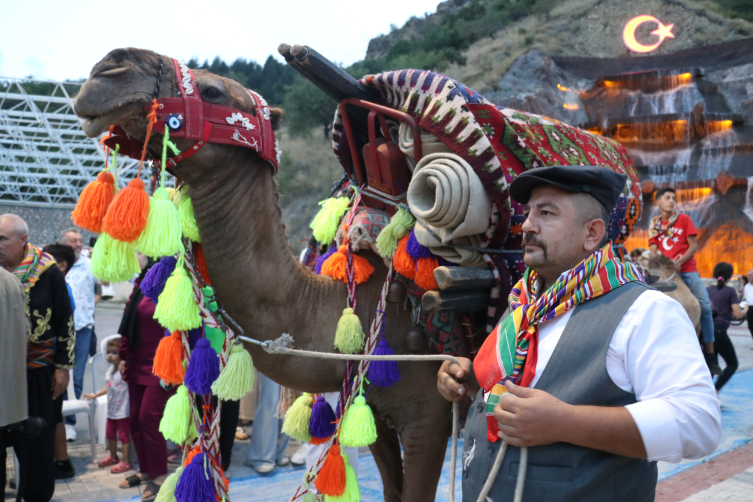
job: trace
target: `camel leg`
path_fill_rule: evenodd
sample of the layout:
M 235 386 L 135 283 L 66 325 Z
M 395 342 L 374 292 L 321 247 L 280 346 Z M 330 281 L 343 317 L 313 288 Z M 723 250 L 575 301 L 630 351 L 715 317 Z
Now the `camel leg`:
M 447 448 L 448 436 L 446 432 L 446 420 L 439 424 L 417 424 L 410 429 L 403 432 L 401 436 L 404 452 L 404 460 L 405 478 L 403 492 L 403 502 L 430 502 L 435 500 L 437 489 Z
M 384 488 L 384 498 L 385 502 L 399 502 L 402 500 L 403 478 L 402 460 L 401 456 L 400 445 L 397 432 L 389 426 L 374 413 L 378 436 L 376 442 L 369 446 L 382 479 Z

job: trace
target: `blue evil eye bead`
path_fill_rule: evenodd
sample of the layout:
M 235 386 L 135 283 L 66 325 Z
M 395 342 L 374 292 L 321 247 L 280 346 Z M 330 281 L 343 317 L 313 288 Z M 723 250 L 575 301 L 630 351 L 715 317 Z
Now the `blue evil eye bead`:
M 166 120 L 167 125 L 171 131 L 177 131 L 183 128 L 184 122 L 183 116 L 180 114 L 169 114 Z

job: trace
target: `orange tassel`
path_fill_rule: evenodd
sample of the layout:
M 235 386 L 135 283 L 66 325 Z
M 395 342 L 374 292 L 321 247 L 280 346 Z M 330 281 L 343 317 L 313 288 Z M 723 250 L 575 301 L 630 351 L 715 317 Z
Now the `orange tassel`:
M 343 245 L 339 247 L 338 252 L 329 257 L 324 263 L 322 267 L 322 274 L 330 276 L 337 280 L 347 283 L 347 247 Z M 374 267 L 370 264 L 366 258 L 353 254 L 354 277 L 356 284 L 360 284 L 368 280 L 368 279 L 374 271 Z
M 329 496 L 340 496 L 345 492 L 346 476 L 344 460 L 340 453 L 340 447 L 336 444 L 331 446 L 317 477 L 315 483 L 315 487 L 319 492 Z
M 437 289 L 438 287 L 433 272 L 439 265 L 437 258 L 419 258 L 416 263 L 416 272 L 414 280 L 417 286 L 427 291 Z
M 110 172 L 104 171 L 98 174 L 96 180 L 90 183 L 85 187 L 80 196 L 77 205 L 71 215 L 75 225 L 84 229 L 97 233 L 102 233 L 102 223 L 108 208 L 115 196 L 114 177 Z
M 147 223 L 149 208 L 149 197 L 145 190 L 145 184 L 140 178 L 130 180 L 128 187 L 119 191 L 112 201 L 103 221 L 102 230 L 113 238 L 123 242 L 131 242 L 138 238 L 145 228 Z
M 326 444 L 324 443 L 328 442 L 331 436 L 326 438 L 317 438 L 312 436 L 311 440 L 309 442 L 310 444 L 315 445 Z
M 209 277 L 208 272 L 206 265 L 206 261 L 204 253 L 202 244 L 195 243 L 195 258 L 197 266 L 202 277 L 207 285 L 211 285 L 211 281 Z
M 138 173 L 137 177 L 140 177 L 141 169 L 146 156 L 148 145 L 153 127 L 158 119 L 157 114 L 157 110 L 159 106 L 156 99 L 153 99 L 151 105 L 151 109 L 147 116 L 148 121 L 145 139 L 140 161 Z
M 415 279 L 416 275 L 416 264 L 412 257 L 407 252 L 407 243 L 410 236 L 404 236 L 399 242 L 395 253 L 393 257 L 393 264 L 395 271 L 409 279 Z
M 186 456 L 185 462 L 183 463 L 184 467 L 188 466 L 191 462 L 194 457 L 198 454 L 201 453 L 200 447 L 198 441 L 197 443 L 189 452 Z M 190 419 L 193 420 L 193 418 Z
M 161 338 L 153 360 L 153 373 L 167 383 L 178 385 L 182 384 L 185 376 L 185 370 L 183 364 L 183 350 L 180 331 L 174 331 L 170 336 Z

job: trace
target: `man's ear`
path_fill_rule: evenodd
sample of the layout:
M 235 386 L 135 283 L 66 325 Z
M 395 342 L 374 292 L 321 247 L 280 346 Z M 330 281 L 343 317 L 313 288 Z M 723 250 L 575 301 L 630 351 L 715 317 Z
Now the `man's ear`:
M 594 219 L 585 223 L 587 232 L 584 244 L 584 250 L 590 253 L 598 249 L 606 233 L 606 227 L 604 221 L 600 219 Z

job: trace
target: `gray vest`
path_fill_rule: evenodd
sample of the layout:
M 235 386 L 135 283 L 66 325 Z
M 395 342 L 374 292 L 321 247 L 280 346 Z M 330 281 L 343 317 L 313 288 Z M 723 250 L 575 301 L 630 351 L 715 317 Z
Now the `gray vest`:
M 620 287 L 606 294 L 576 306 L 546 367 L 535 387 L 573 405 L 624 406 L 636 402 L 635 395 L 622 390 L 613 383 L 606 370 L 606 356 L 613 333 L 621 319 L 637 297 L 649 287 L 642 283 L 633 282 Z M 648 502 L 654 500 L 657 477 L 656 463 L 611 454 L 566 443 L 548 445 L 530 448 L 524 493 L 524 501 L 549 502 Z M 463 502 L 475 502 L 491 469 L 501 442 L 487 442 L 483 395 L 481 391 L 472 406 L 466 423 L 463 456 Z M 508 447 L 502 466 L 489 495 L 492 502 L 512 502 L 519 464 L 520 448 Z

